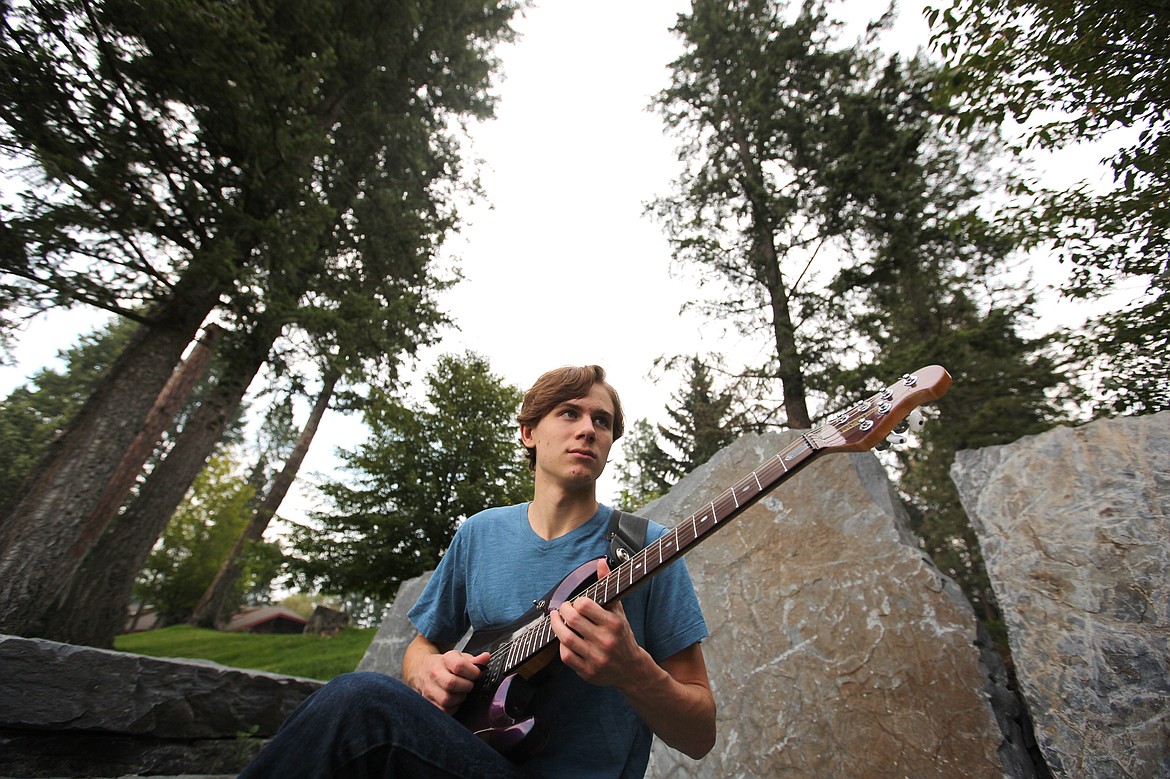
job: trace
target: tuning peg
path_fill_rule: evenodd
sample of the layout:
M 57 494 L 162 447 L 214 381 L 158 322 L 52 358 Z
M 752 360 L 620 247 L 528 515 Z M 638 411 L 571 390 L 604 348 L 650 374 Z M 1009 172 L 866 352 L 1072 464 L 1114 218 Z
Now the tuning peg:
M 905 420 L 904 420 L 894 428 L 894 433 L 904 433 L 910 430 L 921 430 L 925 424 L 925 418 L 918 409 L 914 409 L 910 413 Z

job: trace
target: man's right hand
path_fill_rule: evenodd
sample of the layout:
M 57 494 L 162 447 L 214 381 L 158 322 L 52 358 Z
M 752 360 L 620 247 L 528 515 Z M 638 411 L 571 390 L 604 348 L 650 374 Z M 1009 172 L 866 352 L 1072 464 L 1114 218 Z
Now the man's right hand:
M 481 667 L 487 664 L 491 654 L 485 652 L 475 656 L 454 650 L 441 653 L 427 652 L 420 643 L 428 641 L 416 639 L 408 650 L 406 666 L 410 667 L 406 677 L 407 683 L 427 699 L 448 714 L 454 714 L 470 692 L 481 673 Z

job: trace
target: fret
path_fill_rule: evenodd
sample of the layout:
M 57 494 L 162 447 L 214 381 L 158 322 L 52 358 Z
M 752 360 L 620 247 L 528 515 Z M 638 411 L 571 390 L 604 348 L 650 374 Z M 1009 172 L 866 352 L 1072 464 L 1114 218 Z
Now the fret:
M 781 453 L 776 455 L 776 459 L 784 469 L 785 473 L 788 471 L 788 467 L 785 463 Z
M 763 492 L 763 487 L 760 482 L 758 474 L 755 470 L 750 475 L 755 479 L 756 487 L 759 492 Z

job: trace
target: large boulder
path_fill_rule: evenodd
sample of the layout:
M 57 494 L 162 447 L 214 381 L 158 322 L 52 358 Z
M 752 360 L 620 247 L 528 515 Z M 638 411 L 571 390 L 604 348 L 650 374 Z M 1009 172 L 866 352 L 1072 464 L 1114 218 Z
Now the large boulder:
M 300 702 L 320 686 L 322 682 L 230 668 L 207 662 L 163 659 L 0 634 L 0 777 L 57 776 L 120 776 L 130 774 L 190 773 L 223 774 L 238 772 Z
M 703 646 L 718 707 L 718 740 L 711 754 L 698 763 L 655 742 L 649 777 L 791 776 L 796 777 L 1022 777 L 1036 775 L 1017 725 L 1021 710 L 1005 686 L 1002 666 L 987 648 L 970 604 L 914 543 L 906 514 L 876 456 L 868 453 L 828 456 L 809 465 L 686 557 L 712 635 Z M 788 434 L 748 435 L 726 449 L 640 513 L 669 526 L 688 517 L 788 446 L 795 436 Z
M 1046 762 L 1060 775 L 1116 778 L 1170 776 L 1170 568 L 1170 411 L 1154 415 L 1097 421 L 1081 427 L 1056 429 L 1006 445 L 959 453 L 951 473 L 979 539 L 990 579 L 1006 621 L 1016 671 Z
M 356 670 L 382 673 L 401 679 L 402 663 L 407 646 L 417 636 L 417 631 L 406 616 L 422 593 L 434 572 L 430 571 L 400 584 L 394 601 L 384 615 L 377 632 Z

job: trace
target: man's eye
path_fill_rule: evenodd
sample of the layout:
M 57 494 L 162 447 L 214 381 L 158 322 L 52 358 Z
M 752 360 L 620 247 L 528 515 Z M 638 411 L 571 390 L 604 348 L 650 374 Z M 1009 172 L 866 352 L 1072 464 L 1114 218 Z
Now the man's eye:
M 596 417 L 594 420 L 594 424 L 599 427 L 608 429 L 610 425 L 610 419 L 603 417 Z

